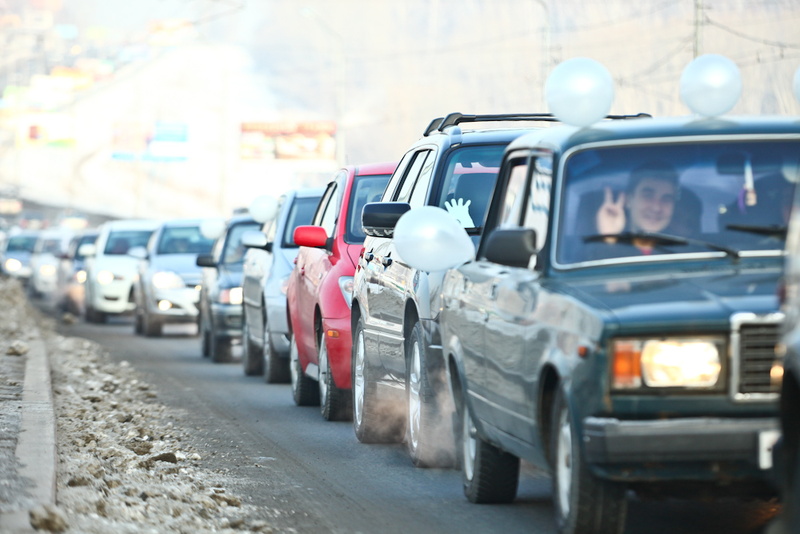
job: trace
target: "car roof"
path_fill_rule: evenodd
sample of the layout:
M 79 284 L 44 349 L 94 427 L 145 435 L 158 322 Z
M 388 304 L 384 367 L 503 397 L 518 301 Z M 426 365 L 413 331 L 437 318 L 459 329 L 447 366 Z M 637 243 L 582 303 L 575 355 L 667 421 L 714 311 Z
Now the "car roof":
M 319 197 L 324 193 L 325 189 L 321 187 L 316 187 L 312 188 L 301 188 L 292 190 L 291 192 L 294 196 L 298 198 Z
M 675 117 L 601 121 L 586 128 L 579 128 L 566 125 L 558 125 L 525 135 L 510 143 L 507 148 L 508 152 L 520 149 L 542 147 L 562 151 L 575 146 L 591 143 L 632 140 L 699 136 L 703 137 L 745 135 L 800 135 L 800 122 L 796 117 L 780 116 L 727 116 L 723 118 Z
M 392 174 L 397 166 L 398 162 L 381 162 L 377 163 L 368 163 L 351 166 L 354 168 L 355 174 L 359 176 L 374 175 Z
M 106 222 L 103 226 L 109 230 L 126 229 L 142 229 L 146 230 L 150 229 L 153 230 L 157 228 L 162 221 L 147 219 L 124 219 L 122 220 L 117 220 Z

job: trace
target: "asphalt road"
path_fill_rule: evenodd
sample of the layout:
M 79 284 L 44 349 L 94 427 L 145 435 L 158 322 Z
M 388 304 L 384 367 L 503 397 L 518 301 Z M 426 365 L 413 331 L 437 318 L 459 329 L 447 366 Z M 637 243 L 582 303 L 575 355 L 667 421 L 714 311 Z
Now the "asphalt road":
M 289 385 L 266 385 L 261 377 L 245 377 L 240 363 L 215 364 L 200 356 L 200 343 L 191 326 L 166 326 L 163 338 L 135 337 L 131 321 L 121 317 L 103 325 L 77 324 L 60 326 L 63 334 L 88 338 L 107 347 L 113 360 L 127 360 L 157 389 L 159 400 L 175 410 L 176 424 L 185 425 L 193 434 L 193 444 L 213 458 L 215 467 L 234 476 L 240 485 L 231 489 L 251 504 L 271 507 L 278 512 L 270 522 L 279 530 L 295 529 L 299 532 L 363 533 L 485 533 L 489 532 L 555 534 L 550 479 L 524 467 L 517 500 L 511 505 L 472 505 L 463 497 L 459 471 L 414 468 L 401 445 L 360 445 L 349 422 L 326 422 L 315 407 L 295 407 Z M 761 502 L 640 502 L 632 501 L 625 534 L 706 534 L 712 532 L 747 534 L 762 532 L 775 507 Z

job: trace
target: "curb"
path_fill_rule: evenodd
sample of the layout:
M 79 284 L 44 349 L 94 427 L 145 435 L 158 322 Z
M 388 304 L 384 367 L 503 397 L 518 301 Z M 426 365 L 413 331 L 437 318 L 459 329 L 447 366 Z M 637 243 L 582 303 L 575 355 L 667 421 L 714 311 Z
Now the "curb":
M 54 505 L 56 498 L 56 429 L 49 361 L 43 339 L 37 329 L 29 343 L 24 375 L 20 429 L 15 451 L 17 459 L 20 464 L 19 475 L 32 482 L 27 491 L 34 503 Z M 28 508 L 0 515 L 0 533 L 29 533 L 36 532 L 30 524 Z

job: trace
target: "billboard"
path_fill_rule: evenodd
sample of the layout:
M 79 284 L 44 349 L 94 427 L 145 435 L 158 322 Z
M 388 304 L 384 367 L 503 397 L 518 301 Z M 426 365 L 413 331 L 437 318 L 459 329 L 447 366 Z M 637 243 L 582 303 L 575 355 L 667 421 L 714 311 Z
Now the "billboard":
M 334 121 L 324 121 L 304 121 L 244 122 L 241 125 L 240 156 L 243 159 L 299 159 L 332 160 L 336 158 L 335 142 L 336 125 Z

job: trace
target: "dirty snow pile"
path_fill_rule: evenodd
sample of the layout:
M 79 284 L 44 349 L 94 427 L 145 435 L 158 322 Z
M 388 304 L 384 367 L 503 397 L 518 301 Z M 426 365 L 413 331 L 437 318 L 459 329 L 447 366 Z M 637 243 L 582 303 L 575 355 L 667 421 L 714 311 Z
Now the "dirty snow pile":
M 255 518 L 256 508 L 242 503 L 241 498 L 226 491 L 226 478 L 205 465 L 202 455 L 188 444 L 188 433 L 178 424 L 179 412 L 160 404 L 156 392 L 140 378 L 127 362 L 114 363 L 100 345 L 84 339 L 59 336 L 49 320 L 37 317 L 38 327 L 46 343 L 51 366 L 54 400 L 57 422 L 57 506 L 47 510 L 39 525 L 33 524 L 44 530 L 87 533 L 136 533 L 273 532 L 273 528 L 264 520 Z M 20 331 L 35 331 L 34 323 L 17 325 Z M 19 315 L 27 322 L 36 317 L 36 312 Z M 5 293 L 0 286 L 0 302 Z

